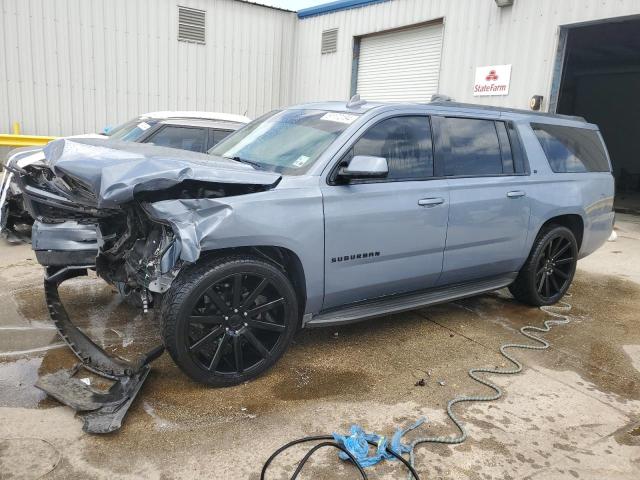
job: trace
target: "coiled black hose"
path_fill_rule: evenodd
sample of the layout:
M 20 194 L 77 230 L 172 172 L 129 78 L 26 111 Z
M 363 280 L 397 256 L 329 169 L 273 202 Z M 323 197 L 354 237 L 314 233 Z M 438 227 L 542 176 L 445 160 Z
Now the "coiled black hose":
M 317 441 L 322 441 L 310 449 L 305 455 L 299 463 L 290 480 L 295 480 L 298 476 L 311 456 L 318 450 L 323 447 L 333 447 L 345 453 L 357 468 L 360 475 L 363 480 L 368 480 L 368 476 L 364 470 L 358 463 L 355 457 L 344 447 L 336 442 L 333 436 L 329 435 L 320 435 L 318 436 L 309 436 L 294 440 L 284 445 L 275 451 L 267 460 L 264 464 L 261 473 L 260 480 L 266 480 L 266 471 L 276 457 L 286 450 L 296 445 L 303 443 Z M 399 454 L 394 451 L 387 446 L 386 451 L 391 455 L 403 463 L 415 480 L 420 480 L 419 476 L 412 465 Z M 368 441 L 369 444 L 375 447 L 378 445 L 374 442 Z

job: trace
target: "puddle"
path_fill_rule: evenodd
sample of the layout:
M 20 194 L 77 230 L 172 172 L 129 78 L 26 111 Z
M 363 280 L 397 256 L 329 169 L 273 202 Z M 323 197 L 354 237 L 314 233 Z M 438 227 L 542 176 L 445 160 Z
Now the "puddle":
M 501 343 L 525 341 L 517 330 L 526 324 L 539 325 L 548 317 L 538 309 L 523 306 L 502 292 L 338 328 L 301 331 L 284 357 L 262 377 L 248 383 L 224 389 L 207 388 L 188 379 L 165 354 L 153 364 L 152 372 L 117 436 L 85 438 L 81 468 L 98 466 L 109 472 L 129 472 L 149 465 L 169 468 L 165 451 L 187 452 L 188 461 L 223 457 L 233 464 L 228 466 L 230 478 L 251 478 L 236 465 L 258 466 L 279 444 L 304 435 L 335 430 L 346 431 L 352 421 L 383 432 L 427 412 L 431 423 L 425 427 L 429 433 L 450 435 L 453 427 L 427 409 L 443 414 L 448 399 L 460 394 L 486 394 L 486 389 L 467 378 L 467 369 L 476 366 L 505 366 L 497 350 Z M 554 443 L 573 448 L 595 442 L 595 434 L 604 436 L 629 421 L 613 411 L 600 427 L 590 415 L 601 415 L 604 402 L 640 398 L 638 360 L 640 332 L 637 328 L 637 313 L 640 309 L 640 287 L 622 281 L 580 273 L 573 289 L 571 325 L 555 327 L 547 336 L 553 346 L 546 352 L 516 352 L 526 369 L 522 376 L 495 379 L 507 392 L 500 402 L 475 406 L 483 415 L 472 414 L 460 406 L 460 416 L 473 436 L 469 443 L 456 448 L 441 446 L 423 448 L 421 464 L 446 469 L 464 459 L 504 460 L 504 469 L 512 472 L 526 464 L 511 455 L 514 432 L 520 432 L 519 441 L 526 446 L 530 438 L 549 447 L 537 448 L 546 454 Z M 60 293 L 74 321 L 111 352 L 131 358 L 158 342 L 157 321 L 124 304 L 100 279 L 84 278 L 65 284 Z M 39 408 L 59 404 L 32 387 L 37 375 L 71 367 L 78 361 L 66 347 L 41 353 L 30 358 L 0 363 L 0 405 Z M 39 286 L 19 291 L 18 310 L 26 325 L 44 325 L 48 314 L 41 300 Z M 640 426 L 627 424 L 611 442 L 630 445 L 640 440 Z M 31 335 L 28 329 L 0 332 L 0 336 Z M 189 471 L 184 477 L 204 476 L 211 472 Z M 30 409 L 26 415 L 54 414 Z M 581 449 L 569 452 L 557 446 L 556 451 L 578 455 Z M 414 386 L 418 379 L 425 378 L 425 387 Z M 575 422 L 564 419 L 574 414 L 581 415 Z M 560 397 L 548 386 L 563 389 Z M 587 401 L 592 397 L 602 398 L 602 403 Z M 545 384 L 554 375 L 561 381 Z M 496 439 L 482 437 L 490 430 Z M 62 413 L 72 415 L 68 408 L 59 408 Z M 432 468 L 428 478 L 439 476 Z M 328 469 L 325 478 L 336 478 Z M 546 461 L 540 454 L 536 464 Z M 495 478 L 505 477 L 495 470 Z M 223 445 L 217 451 L 210 445 Z
M 128 305 L 102 280 L 93 276 L 69 280 L 60 289 L 62 301 L 73 322 L 102 347 L 111 353 L 131 359 L 147 351 L 159 343 L 158 324 L 152 313 L 144 315 L 137 309 Z M 48 333 L 45 329 L 51 327 L 41 287 L 36 287 L 15 292 L 19 315 L 28 326 L 43 326 L 41 335 Z M 17 335 L 19 330 L 7 330 L 7 334 Z M 55 329 L 51 334 L 55 336 Z M 26 326 L 21 329 L 27 330 Z
M 173 429 L 176 428 L 176 424 L 165 419 L 159 416 L 153 406 L 149 402 L 145 401 L 143 403 L 143 410 L 153 419 L 155 426 L 156 430 L 160 430 L 160 431 Z
M 305 369 L 295 369 L 294 378 L 286 378 L 274 385 L 273 390 L 274 397 L 283 400 L 307 400 L 327 398 L 356 392 L 364 396 L 371 390 L 370 377 L 363 372 L 332 370 L 319 370 L 307 368 Z
M 137 402 L 130 411 L 120 439 L 136 444 L 137 435 L 127 436 L 127 431 L 185 432 L 208 428 L 223 423 L 228 426 L 287 415 L 294 409 L 306 409 L 333 402 L 354 405 L 373 400 L 379 405 L 396 405 L 399 399 L 445 408 L 447 399 L 460 393 L 485 394 L 484 388 L 468 379 L 466 371 L 473 366 L 504 366 L 497 350 L 501 343 L 524 340 L 517 330 L 524 325 L 540 325 L 548 317 L 540 310 L 519 304 L 503 292 L 496 293 L 334 329 L 300 331 L 289 351 L 266 375 L 246 384 L 223 389 L 213 389 L 194 383 L 179 370 L 167 354 L 154 363 L 152 372 Z M 558 327 L 545 336 L 553 343 L 549 352 L 516 352 L 526 365 L 542 365 L 550 369 L 576 371 L 595 388 L 629 399 L 640 399 L 640 332 L 637 328 L 637 313 L 640 309 L 640 287 L 611 277 L 596 277 L 580 273 L 572 289 L 573 323 Z M 121 300 L 101 279 L 93 278 L 74 279 L 61 287 L 61 295 L 73 321 L 110 352 L 131 359 L 159 343 L 157 320 L 151 314 L 144 316 Z M 58 404 L 33 387 L 38 375 L 72 367 L 78 361 L 68 348 L 58 348 L 0 364 L 0 406 L 40 408 Z M 25 327 L 0 331 L 0 342 L 4 339 L 11 344 L 20 334 L 43 342 L 30 348 L 48 347 L 54 331 L 43 329 L 36 336 L 29 328 L 47 326 L 48 315 L 39 285 L 16 292 L 16 305 Z M 419 378 L 426 378 L 426 387 L 414 387 Z
M 37 407 L 46 397 L 45 393 L 33 386 L 38 377 L 38 371 L 42 362 L 42 358 L 30 358 L 28 359 L 21 359 L 8 363 L 0 363 L 0 407 L 25 407 L 30 408 Z
M 40 352 L 44 352 L 52 348 L 56 348 L 63 343 L 57 336 L 56 330 L 33 328 L 22 328 L 20 329 L 7 329 L 0 332 L 0 361 L 20 357 L 31 354 L 36 354 Z
M 579 272 L 571 289 L 572 296 L 564 300 L 572 305 L 570 314 L 571 324 L 553 327 L 552 332 L 542 335 L 552 343 L 551 349 L 543 354 L 520 351 L 516 356 L 547 367 L 563 370 L 567 368 L 578 373 L 600 390 L 631 400 L 640 400 L 640 331 L 637 327 L 637 313 L 640 309 L 640 286 L 632 282 L 609 276 L 598 276 Z M 538 309 L 520 304 L 502 291 L 424 310 L 429 318 L 441 325 L 468 334 L 470 338 L 496 349 L 507 337 L 521 344 L 524 340 L 518 329 L 526 325 L 540 325 L 550 317 Z M 501 326 L 501 331 L 496 331 L 495 325 Z M 511 331 L 511 337 L 504 336 Z

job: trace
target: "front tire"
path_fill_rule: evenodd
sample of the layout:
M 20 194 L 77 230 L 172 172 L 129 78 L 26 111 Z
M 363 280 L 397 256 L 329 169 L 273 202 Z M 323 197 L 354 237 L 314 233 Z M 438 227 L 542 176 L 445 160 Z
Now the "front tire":
M 257 377 L 273 365 L 283 354 L 291 341 L 299 322 L 299 313 L 296 293 L 290 281 L 278 267 L 256 256 L 235 256 L 217 257 L 184 270 L 174 282 L 164 298 L 161 312 L 164 343 L 170 355 L 183 372 L 195 381 L 217 387 L 232 386 Z
M 572 231 L 565 227 L 551 224 L 543 228 L 538 235 L 526 262 L 520 271 L 515 281 L 509 288 L 513 296 L 519 301 L 532 306 L 541 306 L 555 304 L 563 297 L 570 286 L 574 276 L 577 263 L 578 248 L 576 239 Z

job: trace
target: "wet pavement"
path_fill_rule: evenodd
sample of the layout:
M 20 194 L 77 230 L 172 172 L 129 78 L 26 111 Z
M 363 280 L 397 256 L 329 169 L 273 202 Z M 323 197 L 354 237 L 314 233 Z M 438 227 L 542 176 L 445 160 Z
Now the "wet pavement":
M 467 377 L 468 369 L 481 366 L 504 368 L 509 366 L 497 349 L 505 342 L 523 342 L 518 328 L 528 324 L 539 325 L 548 317 L 544 312 L 518 304 L 505 291 L 344 327 L 300 332 L 286 356 L 261 379 L 235 387 L 217 390 L 192 383 L 165 355 L 153 364 L 153 371 L 119 432 L 101 437 L 85 434 L 73 412 L 32 387 L 38 375 L 73 366 L 76 357 L 61 344 L 48 318 L 42 290 L 42 273 L 28 246 L 0 243 L 0 465 L 0 478 L 93 479 L 258 479 L 262 463 L 280 444 L 305 435 L 347 431 L 353 422 L 385 436 L 425 415 L 429 421 L 409 437 L 456 434 L 445 414 L 447 400 L 458 395 L 488 394 L 487 390 Z M 422 445 L 416 451 L 417 468 L 423 479 L 640 479 L 640 217 L 619 216 L 617 225 L 618 239 L 581 262 L 571 294 L 571 324 L 555 327 L 545 336 L 553 345 L 546 352 L 516 351 L 526 368 L 520 375 L 491 377 L 506 392 L 500 401 L 455 407 L 469 431 L 469 441 L 458 446 Z M 72 318 L 106 349 L 130 359 L 158 342 L 157 321 L 122 302 L 111 288 L 94 276 L 65 282 L 60 294 Z M 309 462 L 300 479 L 356 479 L 355 470 L 337 459 L 334 451 L 321 451 Z M 288 479 L 305 449 L 293 449 L 274 463 L 268 479 Z M 370 478 L 403 479 L 407 476 L 396 461 L 367 470 Z

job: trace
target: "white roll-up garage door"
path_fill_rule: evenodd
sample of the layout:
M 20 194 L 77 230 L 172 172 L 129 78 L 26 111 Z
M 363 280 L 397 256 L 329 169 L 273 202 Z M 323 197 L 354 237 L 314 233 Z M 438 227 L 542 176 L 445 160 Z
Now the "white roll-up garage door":
M 432 94 L 437 93 L 442 45 L 443 24 L 438 24 L 406 29 L 364 37 L 361 39 L 357 81 L 357 91 L 363 99 L 385 101 L 429 101 Z

